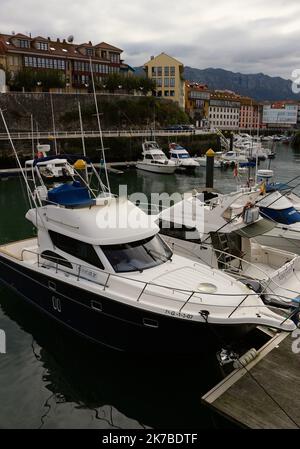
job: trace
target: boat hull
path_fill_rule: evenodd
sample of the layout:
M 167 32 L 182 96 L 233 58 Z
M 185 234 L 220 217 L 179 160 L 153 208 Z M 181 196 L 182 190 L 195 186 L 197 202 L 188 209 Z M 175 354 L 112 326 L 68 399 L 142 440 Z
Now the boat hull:
M 20 294 L 25 300 L 62 325 L 88 339 L 116 350 L 142 352 L 192 352 L 203 353 L 214 352 L 225 346 L 235 343 L 256 327 L 252 325 L 247 324 L 237 325 L 213 325 L 159 314 L 113 300 L 107 297 L 93 293 L 79 287 L 35 271 L 0 254 L 0 281 Z
M 136 166 L 136 168 L 142 170 L 155 173 L 166 174 L 173 174 L 175 171 L 176 167 L 172 165 L 165 165 L 145 164 L 141 162 L 141 163 L 138 162 Z

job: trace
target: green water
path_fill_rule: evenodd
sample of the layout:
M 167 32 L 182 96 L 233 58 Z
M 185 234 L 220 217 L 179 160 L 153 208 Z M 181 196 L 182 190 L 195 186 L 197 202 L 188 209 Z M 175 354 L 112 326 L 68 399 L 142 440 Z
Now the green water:
M 202 360 L 194 356 L 182 355 L 164 357 L 123 355 L 101 350 L 61 328 L 26 304 L 19 296 L 0 286 L 0 328 L 6 332 L 7 342 L 7 354 L 0 354 L 0 428 L 141 428 L 146 426 L 158 428 L 194 427 L 199 429 L 217 426 L 229 426 L 200 405 L 201 395 L 214 385 L 221 377 L 214 360 Z M 204 169 L 199 168 L 194 175 L 156 175 L 128 169 L 122 176 L 110 175 L 112 190 L 117 194 L 119 183 L 128 184 L 128 194 L 138 191 L 148 195 L 152 192 L 184 192 L 204 184 Z M 34 232 L 31 225 L 24 218 L 27 207 L 20 179 L 11 179 L 7 181 L 0 181 L 0 241 L 6 242 L 31 236 Z M 300 173 L 300 155 L 287 147 L 277 146 L 277 158 L 271 165 L 276 171 L 278 181 L 286 181 Z M 216 172 L 215 186 L 222 192 L 228 192 L 234 189 L 235 181 L 231 170 Z

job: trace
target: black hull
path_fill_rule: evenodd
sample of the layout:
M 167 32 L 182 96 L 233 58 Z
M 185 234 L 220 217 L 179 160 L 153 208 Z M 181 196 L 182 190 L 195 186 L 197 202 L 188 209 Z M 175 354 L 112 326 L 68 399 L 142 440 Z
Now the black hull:
M 206 353 L 218 350 L 225 346 L 236 343 L 256 326 L 252 325 L 216 325 L 206 324 L 154 313 L 136 308 L 84 290 L 75 285 L 71 285 L 36 272 L 0 256 L 0 280 L 6 285 L 16 291 L 31 304 L 39 308 L 41 312 L 56 320 L 60 324 L 95 342 L 117 350 L 126 351 L 149 352 L 189 352 Z M 96 305 L 98 310 L 92 307 Z

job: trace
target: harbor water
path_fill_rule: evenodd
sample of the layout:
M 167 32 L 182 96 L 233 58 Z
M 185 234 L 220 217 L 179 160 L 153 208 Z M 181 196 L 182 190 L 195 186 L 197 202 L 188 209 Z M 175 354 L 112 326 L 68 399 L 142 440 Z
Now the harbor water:
M 123 354 L 102 349 L 91 344 L 56 324 L 25 303 L 23 299 L 0 284 L 0 329 L 6 333 L 6 354 L 0 353 L 0 428 L 87 428 L 110 429 L 167 428 L 196 428 L 201 429 L 232 425 L 218 418 L 201 405 L 201 396 L 221 379 L 214 354 L 206 361 L 188 353 L 164 356 Z M 205 169 L 198 167 L 194 174 L 161 175 L 139 171 L 132 168 L 125 170 L 123 175 L 110 175 L 112 193 L 118 193 L 120 183 L 127 186 L 129 195 L 136 192 L 143 192 L 149 197 L 151 192 L 182 193 L 205 185 Z M 21 178 L 0 181 L 0 243 L 24 239 L 35 234 L 33 228 L 24 218 L 28 206 Z M 300 153 L 279 143 L 276 148 L 277 158 L 270 164 L 276 175 L 276 181 L 286 182 L 300 174 Z M 215 188 L 224 193 L 234 190 L 237 184 L 232 169 L 223 170 L 215 169 Z M 266 168 L 268 164 L 262 163 L 260 168 Z

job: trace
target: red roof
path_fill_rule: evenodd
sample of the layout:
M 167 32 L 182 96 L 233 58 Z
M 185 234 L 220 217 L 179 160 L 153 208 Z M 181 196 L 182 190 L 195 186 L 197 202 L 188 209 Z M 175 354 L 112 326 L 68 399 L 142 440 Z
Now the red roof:
M 81 54 L 78 50 L 81 47 L 87 47 L 109 49 L 114 51 L 123 52 L 120 49 L 104 42 L 95 46 L 90 43 L 79 44 L 70 43 L 65 40 L 52 40 L 43 38 L 40 36 L 33 38 L 20 34 L 12 35 L 0 34 L 0 47 L 4 53 L 16 53 L 31 54 L 47 56 L 55 56 L 74 59 L 89 59 L 89 56 Z M 31 41 L 43 40 L 48 42 L 48 50 L 40 50 L 36 48 L 31 47 L 27 48 L 21 48 L 13 44 L 12 39 L 16 38 L 25 38 Z M 97 56 L 93 56 L 92 59 L 95 61 L 99 61 L 108 62 L 108 60 Z M 55 50 L 51 50 L 52 47 Z

